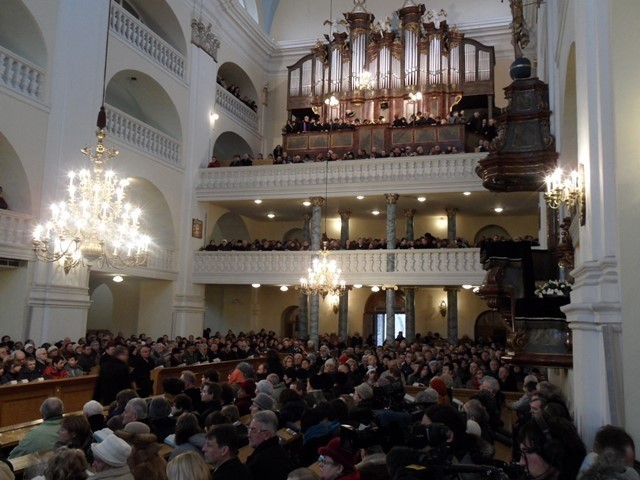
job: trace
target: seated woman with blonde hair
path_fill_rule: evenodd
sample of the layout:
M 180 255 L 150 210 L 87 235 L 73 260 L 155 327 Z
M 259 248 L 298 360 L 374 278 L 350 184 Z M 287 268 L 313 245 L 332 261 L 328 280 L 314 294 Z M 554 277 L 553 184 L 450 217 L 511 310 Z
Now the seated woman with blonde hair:
M 211 477 L 211 471 L 201 455 L 194 451 L 188 451 L 177 456 L 167 464 L 167 477 L 172 480 L 209 480 Z

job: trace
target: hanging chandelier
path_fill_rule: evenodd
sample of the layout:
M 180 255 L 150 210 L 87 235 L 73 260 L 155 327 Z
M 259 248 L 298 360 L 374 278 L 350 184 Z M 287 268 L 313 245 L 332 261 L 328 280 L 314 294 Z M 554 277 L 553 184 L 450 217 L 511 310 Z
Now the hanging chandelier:
M 346 290 L 346 286 L 344 281 L 341 277 L 342 272 L 335 261 L 329 258 L 330 254 L 326 247 L 326 242 L 323 242 L 323 247 L 312 261 L 312 265 L 308 270 L 307 276 L 300 279 L 300 286 L 295 288 L 307 295 L 320 295 L 323 299 L 328 295 L 332 297 L 340 297 Z
M 104 147 L 106 120 L 105 107 L 106 79 L 109 37 L 108 25 L 105 47 L 102 101 L 97 123 L 97 143 L 95 147 L 88 147 L 81 150 L 91 163 L 91 168 L 70 172 L 66 200 L 53 203 L 51 207 L 51 218 L 43 224 L 36 226 L 33 236 L 33 249 L 39 261 L 61 264 L 66 275 L 71 269 L 81 265 L 100 268 L 105 266 L 116 268 L 143 266 L 147 261 L 150 237 L 140 231 L 141 210 L 127 202 L 125 192 L 130 180 L 119 178 L 114 171 L 105 169 L 106 163 L 118 155 L 118 150 Z

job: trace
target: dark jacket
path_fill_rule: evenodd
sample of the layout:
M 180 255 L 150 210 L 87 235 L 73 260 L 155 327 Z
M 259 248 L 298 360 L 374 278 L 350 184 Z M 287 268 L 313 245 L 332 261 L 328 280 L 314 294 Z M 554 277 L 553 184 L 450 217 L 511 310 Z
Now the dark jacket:
M 247 459 L 246 464 L 252 472 L 254 478 L 263 478 L 271 480 L 286 480 L 287 476 L 294 468 L 291 458 L 284 448 L 279 443 L 279 438 L 275 436 L 257 446 L 254 451 Z
M 96 381 L 93 399 L 98 401 L 103 405 L 108 405 L 115 400 L 117 394 L 122 390 L 131 388 L 131 383 L 128 364 L 114 357 L 109 357 L 101 364 L 99 374 Z
M 236 457 L 225 462 L 214 471 L 212 477 L 213 480 L 252 480 L 253 476 L 251 470 Z

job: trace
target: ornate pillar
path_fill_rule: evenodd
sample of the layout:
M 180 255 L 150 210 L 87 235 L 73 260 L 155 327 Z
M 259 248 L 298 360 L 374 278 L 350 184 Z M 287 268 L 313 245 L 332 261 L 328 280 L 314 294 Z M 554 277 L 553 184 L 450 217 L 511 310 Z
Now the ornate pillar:
M 447 218 L 447 237 L 450 242 L 455 241 L 457 234 L 456 222 L 457 210 L 456 208 L 446 208 Z
M 315 252 L 320 251 L 321 235 L 321 211 L 325 201 L 324 197 L 312 197 L 310 200 L 312 204 L 311 232 L 311 250 Z M 310 296 L 309 317 L 309 337 L 314 343 L 314 345 L 318 346 L 319 333 L 319 296 L 317 294 Z
M 311 214 L 305 213 L 303 216 L 302 241 L 311 243 L 310 226 Z
M 348 334 L 348 299 L 349 291 L 347 290 L 339 297 L 338 332 L 339 337 L 343 340 L 346 341 Z
M 458 297 L 457 293 L 459 289 L 456 287 L 445 287 L 445 291 L 447 294 L 447 338 L 450 343 L 455 344 L 458 338 L 458 307 L 457 303 Z
M 298 295 L 299 297 L 299 318 L 297 328 L 298 326 L 298 337 L 306 339 L 309 333 L 308 316 L 308 296 L 304 293 L 301 290 Z
M 409 241 L 414 240 L 414 216 L 417 210 L 413 209 L 404 209 L 404 215 L 406 219 L 406 225 L 405 238 Z
M 405 297 L 405 336 L 407 340 L 412 342 L 415 338 L 416 331 L 415 330 L 415 294 L 418 287 L 411 286 L 409 287 L 404 287 Z
M 341 225 L 341 247 L 345 249 L 346 242 L 349 238 L 349 220 L 351 211 L 340 211 Z
M 388 250 L 394 250 L 396 247 L 396 214 L 398 194 L 385 194 L 387 205 L 387 221 L 386 225 L 387 247 Z M 395 338 L 395 290 L 391 288 L 386 290 L 386 340 L 392 343 Z M 387 253 L 387 272 L 393 272 L 395 269 L 395 255 L 391 253 Z

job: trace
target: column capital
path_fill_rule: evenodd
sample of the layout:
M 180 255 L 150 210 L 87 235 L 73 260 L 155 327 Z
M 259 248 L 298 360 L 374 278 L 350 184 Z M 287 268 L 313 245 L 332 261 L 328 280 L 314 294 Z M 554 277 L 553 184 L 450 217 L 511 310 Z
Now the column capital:
M 446 208 L 445 210 L 447 214 L 447 216 L 456 216 L 458 212 L 458 209 L 456 208 Z
M 460 287 L 456 286 L 445 286 L 443 290 L 446 292 L 458 292 L 460 289 Z
M 399 199 L 399 194 L 385 194 L 385 199 L 386 197 L 387 204 L 396 204 L 398 199 Z
M 416 210 L 414 209 L 405 209 L 404 212 L 404 216 L 407 218 L 413 218 L 416 212 Z
M 347 220 L 349 219 L 352 212 L 350 211 L 339 211 L 340 218 L 343 220 Z
M 324 197 L 311 197 L 310 199 L 312 206 L 323 206 L 325 202 L 325 201 Z

